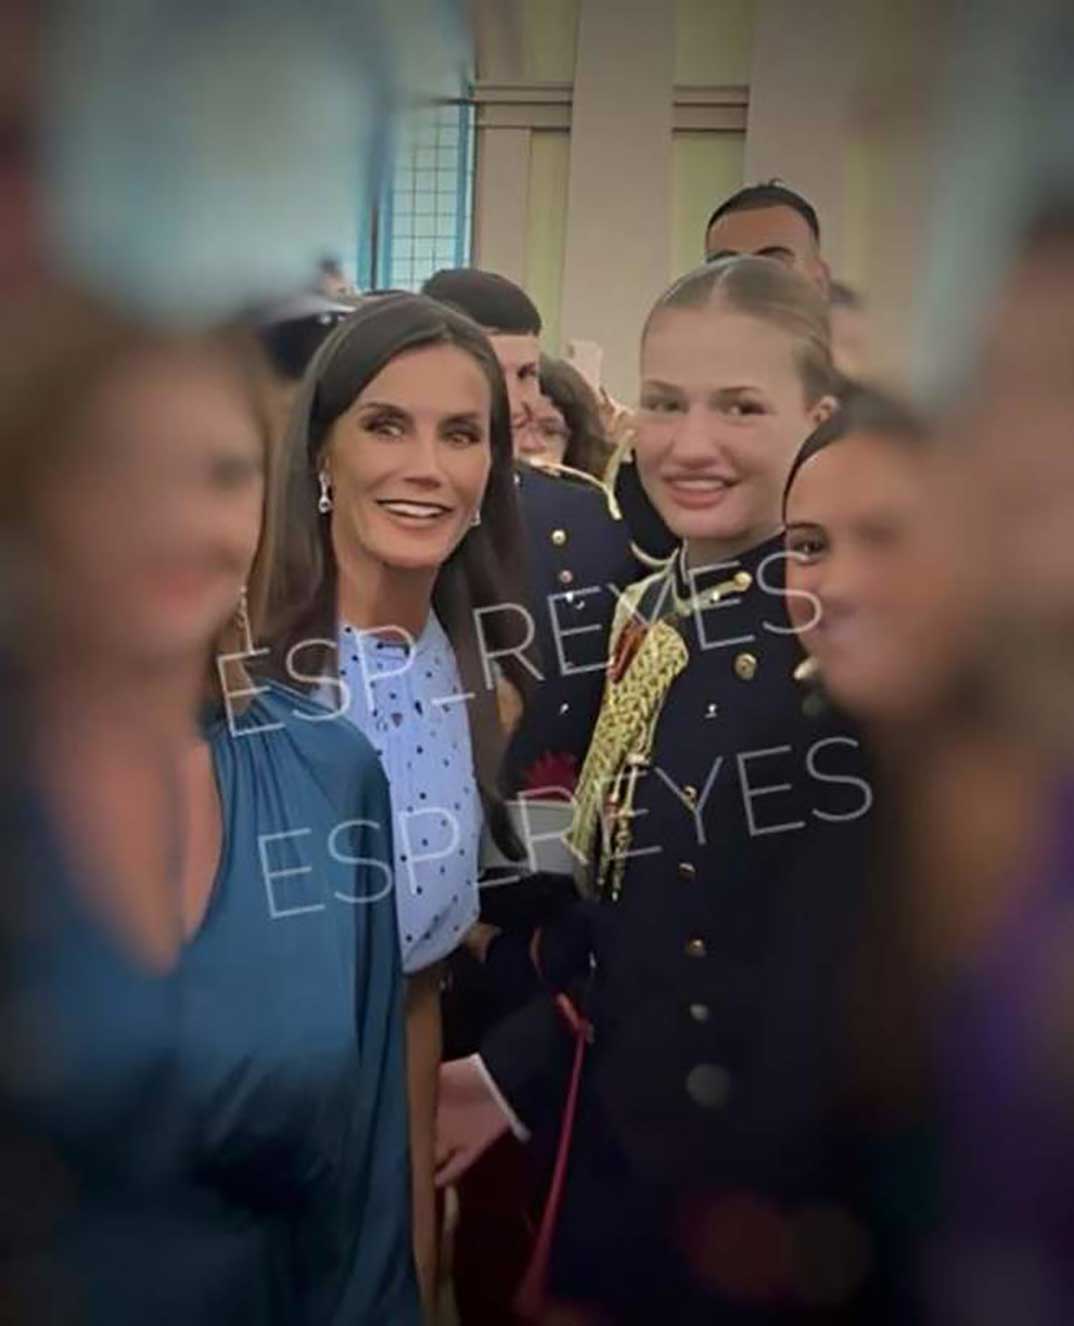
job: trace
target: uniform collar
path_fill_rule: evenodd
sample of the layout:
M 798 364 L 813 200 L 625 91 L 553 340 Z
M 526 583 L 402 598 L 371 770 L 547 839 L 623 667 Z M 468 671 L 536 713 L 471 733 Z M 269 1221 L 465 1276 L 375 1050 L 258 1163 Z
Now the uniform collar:
M 757 586 L 762 566 L 767 558 L 782 551 L 782 535 L 775 535 L 752 548 L 734 556 L 696 568 L 687 568 L 685 561 L 685 545 L 680 546 L 671 563 L 674 602 L 677 613 L 684 616 L 713 605 L 732 595 L 742 596 Z M 766 587 L 771 591 L 781 585 L 781 573 L 774 570 L 765 575 Z

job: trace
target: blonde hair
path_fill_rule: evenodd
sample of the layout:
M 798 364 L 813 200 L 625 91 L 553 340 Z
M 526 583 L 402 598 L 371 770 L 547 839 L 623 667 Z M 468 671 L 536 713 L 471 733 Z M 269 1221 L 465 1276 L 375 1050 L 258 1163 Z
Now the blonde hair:
M 794 340 L 794 359 L 808 406 L 834 391 L 837 381 L 831 357 L 829 307 L 814 283 L 769 257 L 736 256 L 709 263 L 684 275 L 660 296 L 647 318 L 642 335 L 643 344 L 656 317 L 669 310 L 714 308 L 753 317 L 786 331 Z

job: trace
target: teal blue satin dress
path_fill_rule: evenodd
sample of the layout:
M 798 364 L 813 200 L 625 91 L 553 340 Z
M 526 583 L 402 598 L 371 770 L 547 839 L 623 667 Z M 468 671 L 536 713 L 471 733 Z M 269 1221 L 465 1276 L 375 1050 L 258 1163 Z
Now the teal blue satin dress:
M 202 1191 L 220 1257 L 250 1290 L 242 1326 L 275 1323 L 417 1324 L 420 1315 L 411 1253 L 409 1164 L 399 943 L 392 885 L 392 840 L 388 790 L 375 753 L 352 726 L 296 692 L 273 684 L 257 695 L 243 714 L 217 717 L 207 728 L 224 816 L 221 860 L 203 923 L 185 951 L 180 977 L 182 1012 L 177 1074 L 192 1120 L 191 1170 Z M 206 1302 L 198 1319 L 215 1320 L 214 1304 Z
M 257 695 L 231 731 L 223 715 L 206 724 L 223 811 L 223 850 L 204 920 L 174 968 L 161 975 L 142 969 L 86 910 L 56 834 L 11 750 L 0 764 L 0 840 L 4 846 L 0 936 L 0 1143 L 10 1161 L 10 1208 L 0 1220 L 5 1254 L 1 1296 L 26 1307 L 12 1320 L 121 1326 L 419 1326 L 420 1309 L 413 1267 L 399 940 L 391 881 L 392 848 L 387 787 L 374 751 L 347 720 L 314 722 L 326 712 L 299 694 L 274 686 Z

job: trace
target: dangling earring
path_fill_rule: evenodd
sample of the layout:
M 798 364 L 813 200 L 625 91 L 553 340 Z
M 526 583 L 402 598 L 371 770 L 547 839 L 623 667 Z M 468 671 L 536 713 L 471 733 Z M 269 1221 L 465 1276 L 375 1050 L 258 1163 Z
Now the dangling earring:
M 332 510 L 333 506 L 329 482 L 327 475 L 323 470 L 318 475 L 320 490 L 320 495 L 318 501 L 318 511 L 323 515 L 328 513 Z
M 241 588 L 238 602 L 234 614 L 234 623 L 239 634 L 244 652 L 252 654 L 254 650 L 248 607 L 247 588 L 245 582 Z
M 478 506 L 474 511 L 470 524 L 471 529 L 481 525 L 482 521 L 481 509 Z

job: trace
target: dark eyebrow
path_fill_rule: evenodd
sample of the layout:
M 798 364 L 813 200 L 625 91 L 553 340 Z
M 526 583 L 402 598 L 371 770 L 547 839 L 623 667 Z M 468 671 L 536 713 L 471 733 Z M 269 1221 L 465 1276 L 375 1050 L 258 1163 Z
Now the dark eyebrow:
M 377 409 L 397 414 L 404 417 L 409 417 L 406 410 L 398 405 L 390 402 L 384 402 L 371 400 L 361 402 L 360 408 L 365 409 Z
M 461 424 L 472 424 L 480 427 L 484 421 L 482 414 L 476 411 L 466 411 L 446 416 L 441 422 L 441 427 L 454 426 Z
M 814 521 L 797 521 L 785 523 L 784 528 L 785 533 L 804 530 L 823 530 L 823 526 L 820 522 Z
M 682 394 L 681 388 L 669 383 L 659 380 L 645 380 L 642 384 L 642 391 L 662 391 L 669 394 L 680 395 Z
M 782 258 L 784 257 L 793 259 L 796 256 L 792 250 L 785 246 L 779 245 L 772 245 L 756 250 L 754 256 L 759 256 L 773 258 Z

